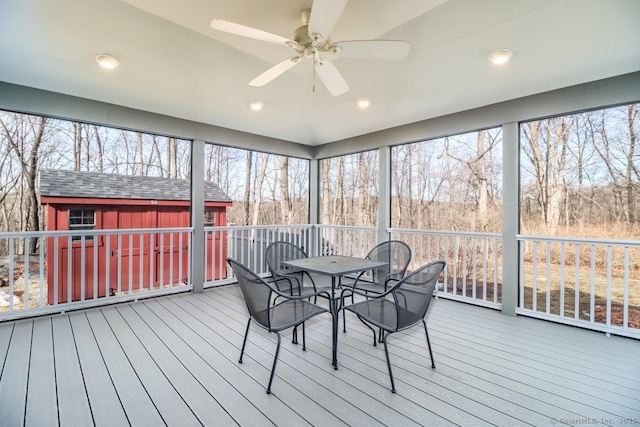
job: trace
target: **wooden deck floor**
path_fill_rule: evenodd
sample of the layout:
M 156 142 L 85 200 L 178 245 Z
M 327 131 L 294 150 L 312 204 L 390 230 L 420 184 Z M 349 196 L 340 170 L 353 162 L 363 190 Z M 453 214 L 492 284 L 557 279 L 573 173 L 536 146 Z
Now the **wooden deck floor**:
M 441 299 L 434 301 L 428 319 L 437 368 L 430 369 L 423 331 L 418 327 L 389 340 L 398 394 L 391 394 L 383 347 L 372 347 L 370 332 L 354 318 L 347 318 L 348 332 L 339 336 L 339 371 L 331 367 L 330 315 L 320 316 L 307 324 L 307 351 L 284 338 L 271 396 L 264 393 L 275 348 L 275 335 L 252 328 L 243 365 L 237 363 L 247 315 L 238 287 L 228 286 L 196 294 L 183 294 L 53 316 L 0 324 L 0 426 L 40 425 L 228 426 L 378 425 L 397 426 L 424 425 L 525 425 L 544 426 L 553 423 L 622 425 L 625 419 L 640 421 L 640 342 L 522 317 L 510 318 L 491 310 Z

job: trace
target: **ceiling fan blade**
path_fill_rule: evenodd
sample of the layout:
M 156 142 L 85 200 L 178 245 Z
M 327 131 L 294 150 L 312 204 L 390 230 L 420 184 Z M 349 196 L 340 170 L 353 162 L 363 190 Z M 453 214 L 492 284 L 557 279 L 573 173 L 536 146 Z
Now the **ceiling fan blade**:
M 310 35 L 314 34 L 319 34 L 326 38 L 327 38 L 333 29 L 341 15 L 347 3 L 347 0 L 314 0 L 311 10 L 308 27 L 308 31 Z
M 296 44 L 293 41 L 284 37 L 254 28 L 231 22 L 220 19 L 213 19 L 211 23 L 211 27 L 217 30 L 242 36 L 267 42 L 277 44 L 281 44 L 289 47 L 291 43 Z
M 338 48 L 337 56 L 342 57 L 383 60 L 402 60 L 407 58 L 410 48 L 410 44 L 408 41 L 394 40 L 356 40 L 352 41 L 342 41 L 331 44 L 328 52 L 332 52 L 334 47 Z
M 315 67 L 316 72 L 326 87 L 333 96 L 338 96 L 348 91 L 349 89 L 348 85 L 333 63 L 327 60 L 319 60 Z
M 249 85 L 257 87 L 263 86 L 270 82 L 291 68 L 299 62 L 303 58 L 302 54 L 301 56 L 297 56 L 286 59 L 270 68 L 258 76 L 249 83 Z

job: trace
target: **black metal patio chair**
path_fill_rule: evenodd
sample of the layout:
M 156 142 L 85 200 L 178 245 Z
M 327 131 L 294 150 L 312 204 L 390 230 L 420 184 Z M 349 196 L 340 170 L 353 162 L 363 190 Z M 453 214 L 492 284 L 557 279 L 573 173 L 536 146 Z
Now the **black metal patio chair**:
M 331 287 L 330 278 L 318 275 L 313 275 L 305 271 L 296 271 L 283 264 L 283 262 L 309 257 L 305 251 L 298 246 L 290 242 L 282 241 L 275 241 L 268 246 L 265 252 L 265 257 L 268 268 L 272 276 L 274 283 L 279 290 L 283 292 L 288 288 L 287 292 L 292 295 L 314 297 L 324 295 L 323 292 L 331 292 Z
M 435 369 L 435 364 L 429 338 L 425 316 L 432 300 L 435 287 L 440 276 L 446 265 L 446 261 L 438 260 L 429 263 L 412 272 L 396 283 L 385 292 L 379 295 L 351 305 L 344 306 L 344 310 L 348 310 L 352 312 L 368 327 L 373 331 L 374 339 L 374 347 L 377 343 L 375 327 L 385 332 L 382 339 L 384 346 L 390 379 L 392 393 L 396 392 L 389 355 L 387 343 L 388 337 L 393 333 L 410 328 L 419 323 L 423 323 L 432 365 Z M 368 296 L 365 292 L 353 289 L 353 293 Z
M 361 272 L 353 283 L 346 283 L 341 287 L 343 288 L 341 298 L 350 294 L 354 303 L 352 290 L 355 289 L 366 293 L 379 294 L 386 292 L 391 284 L 400 280 L 405 274 L 411 259 L 411 249 L 406 243 L 396 240 L 389 240 L 379 244 L 369 251 L 365 258 L 371 260 L 385 262 L 385 265 L 375 269 Z M 343 310 L 343 331 L 346 332 L 346 317 Z
M 306 346 L 304 322 L 318 315 L 329 311 L 306 300 L 311 295 L 295 296 L 281 292 L 277 288 L 260 277 L 246 266 L 231 257 L 226 260 L 232 268 L 241 290 L 250 316 L 247 323 L 240 356 L 239 363 L 242 363 L 250 325 L 252 320 L 265 329 L 277 334 L 277 347 L 275 353 L 269 381 L 266 392 L 270 394 L 281 342 L 280 332 L 284 330 L 302 325 L 302 331 L 303 351 L 306 350 Z M 278 296 L 278 303 L 273 301 Z

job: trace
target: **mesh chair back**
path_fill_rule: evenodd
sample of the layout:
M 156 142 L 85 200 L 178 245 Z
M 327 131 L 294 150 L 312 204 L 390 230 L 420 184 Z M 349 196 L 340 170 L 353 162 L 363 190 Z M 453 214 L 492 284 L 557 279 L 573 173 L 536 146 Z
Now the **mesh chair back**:
M 402 281 L 398 283 L 392 292 L 396 301 L 398 308 L 398 315 L 397 328 L 402 329 L 413 325 L 425 316 L 431 301 L 435 287 L 442 271 L 445 269 L 446 262 L 442 260 L 438 260 L 429 263 L 421 267 L 405 277 Z
M 232 268 L 244 297 L 250 316 L 257 322 L 269 330 L 269 309 L 271 302 L 272 287 L 247 267 L 236 260 L 231 258 L 226 258 Z
M 411 258 L 411 250 L 407 244 L 401 241 L 391 240 L 379 244 L 370 251 L 366 257 L 371 260 L 383 262 L 387 264 L 373 270 L 373 280 L 375 283 L 384 284 L 386 280 L 391 279 L 401 280 L 405 273 Z
M 276 275 L 287 274 L 290 269 L 281 263 L 284 261 L 289 261 L 308 257 L 306 253 L 301 248 L 290 242 L 277 241 L 270 244 L 267 248 L 265 254 L 267 265 L 272 274 Z

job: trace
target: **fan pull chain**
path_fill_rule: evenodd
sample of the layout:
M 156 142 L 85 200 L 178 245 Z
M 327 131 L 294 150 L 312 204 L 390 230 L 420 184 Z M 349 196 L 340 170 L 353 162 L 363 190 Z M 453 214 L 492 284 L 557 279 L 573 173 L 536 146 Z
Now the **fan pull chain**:
M 316 89 L 316 60 L 314 60 L 313 69 L 313 80 L 312 89 L 312 93 L 315 93 Z

